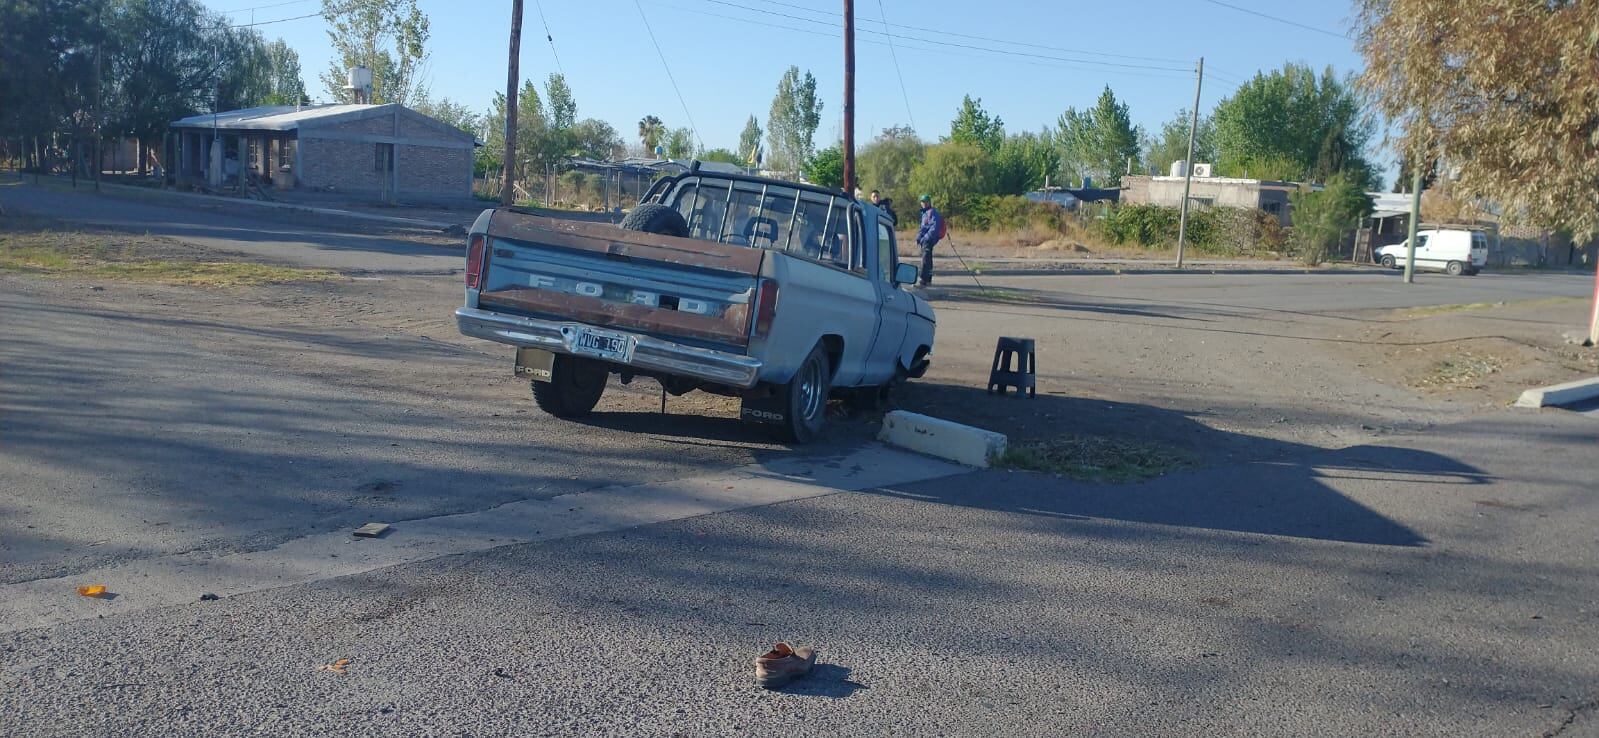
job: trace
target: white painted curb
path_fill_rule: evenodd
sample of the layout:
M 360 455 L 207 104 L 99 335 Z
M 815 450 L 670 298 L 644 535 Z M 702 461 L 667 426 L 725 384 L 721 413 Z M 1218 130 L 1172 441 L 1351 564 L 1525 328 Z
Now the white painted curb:
M 1599 376 L 1546 387 L 1525 390 L 1515 403 L 1515 407 L 1536 408 L 1572 404 L 1599 396 Z
M 985 468 L 1004 454 L 1007 447 L 1007 437 L 1002 434 L 933 417 L 902 411 L 892 411 L 885 416 L 878 438 L 885 443 L 970 466 Z

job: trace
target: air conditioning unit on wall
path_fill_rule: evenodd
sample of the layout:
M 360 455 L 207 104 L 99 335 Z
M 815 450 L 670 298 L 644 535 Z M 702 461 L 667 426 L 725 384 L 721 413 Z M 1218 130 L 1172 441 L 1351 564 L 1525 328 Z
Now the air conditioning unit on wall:
M 1204 178 L 1213 176 L 1211 163 L 1196 163 L 1193 168 L 1193 176 Z

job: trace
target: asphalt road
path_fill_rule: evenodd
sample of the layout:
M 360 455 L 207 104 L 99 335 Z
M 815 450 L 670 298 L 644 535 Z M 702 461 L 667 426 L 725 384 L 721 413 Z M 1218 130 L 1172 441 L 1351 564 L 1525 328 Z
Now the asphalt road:
M 1339 342 L 1380 317 L 1370 309 L 1585 295 L 1592 281 L 1561 275 L 1428 276 L 1407 288 L 1391 273 L 1005 276 L 983 281 L 1022 299 L 986 303 L 944 280 L 938 363 L 902 402 L 1001 427 L 1050 426 L 1147 438 L 1200 453 L 1205 462 L 1142 485 L 1099 485 L 1022 472 L 918 473 L 849 485 L 839 475 L 899 472 L 918 462 L 860 462 L 871 419 L 836 422 L 830 445 L 794 451 L 749 437 L 722 406 L 681 397 L 663 417 L 651 387 L 613 388 L 595 423 L 563 423 L 536 415 L 500 351 L 450 335 L 457 251 L 366 233 L 5 187 L 4 210 L 66 214 L 285 262 L 344 269 L 382 281 L 220 292 L 0 278 L 0 600 L 38 604 L 47 624 L 0 627 L 0 732 L 18 735 L 735 735 L 793 730 L 840 735 L 1285 734 L 1594 735 L 1599 691 L 1599 508 L 1592 483 L 1599 423 L 1582 413 L 1457 406 L 1362 376 Z M 1047 349 L 1037 402 L 983 400 L 980 387 L 996 327 L 1036 336 Z M 766 694 L 750 686 L 750 659 L 779 637 L 821 646 L 824 667 L 789 691 Z M 68 585 L 110 573 L 115 600 L 82 600 Z M 388 538 L 355 543 L 341 532 L 373 518 L 397 523 Z M 345 676 L 317 669 L 350 658 Z

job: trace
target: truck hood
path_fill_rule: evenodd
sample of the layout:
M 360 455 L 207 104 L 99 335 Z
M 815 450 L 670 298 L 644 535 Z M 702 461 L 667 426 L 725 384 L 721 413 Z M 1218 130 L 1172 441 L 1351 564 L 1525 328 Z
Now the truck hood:
M 912 300 L 912 312 L 932 322 L 936 322 L 936 317 L 930 303 L 919 294 L 915 292 L 910 292 L 909 294 Z

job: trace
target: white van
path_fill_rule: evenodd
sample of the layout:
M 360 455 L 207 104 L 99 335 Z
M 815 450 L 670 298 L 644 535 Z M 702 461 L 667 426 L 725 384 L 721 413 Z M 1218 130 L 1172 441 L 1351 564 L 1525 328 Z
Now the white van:
M 1488 252 L 1487 238 L 1483 232 L 1463 229 L 1434 229 L 1419 231 L 1417 235 L 1416 266 L 1418 270 L 1425 269 L 1440 270 L 1455 276 L 1463 274 L 1474 275 L 1485 266 Z M 1373 256 L 1382 266 L 1390 268 L 1403 268 L 1407 258 L 1407 242 L 1377 248 Z

